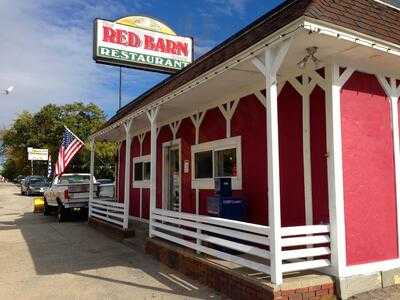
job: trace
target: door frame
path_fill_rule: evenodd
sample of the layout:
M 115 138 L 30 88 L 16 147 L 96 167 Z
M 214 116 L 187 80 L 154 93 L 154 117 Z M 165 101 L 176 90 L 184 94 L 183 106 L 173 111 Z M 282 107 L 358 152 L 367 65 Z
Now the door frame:
M 162 145 L 162 209 L 167 209 L 167 203 L 168 197 L 167 199 L 168 191 L 168 185 L 166 184 L 168 180 L 167 167 L 167 162 L 168 164 L 166 157 L 168 149 L 168 148 L 174 146 L 178 146 L 179 172 L 179 212 L 181 212 L 182 206 L 182 164 L 181 143 L 181 139 L 179 138 L 177 139 L 166 142 L 165 141 Z

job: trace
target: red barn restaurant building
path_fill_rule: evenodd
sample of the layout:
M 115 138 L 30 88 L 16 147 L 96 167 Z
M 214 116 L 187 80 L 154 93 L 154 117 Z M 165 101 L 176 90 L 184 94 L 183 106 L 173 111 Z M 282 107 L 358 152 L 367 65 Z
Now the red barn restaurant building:
M 400 96 L 400 10 L 379 0 L 286 1 L 190 64 L 181 71 L 158 84 L 122 108 L 97 132 L 91 136 L 91 170 L 93 174 L 94 149 L 96 141 L 116 141 L 120 144 L 115 202 L 91 198 L 89 218 L 110 222 L 126 230 L 130 221 L 148 223 L 150 240 L 165 241 L 265 274 L 275 286 L 284 285 L 288 274 L 313 269 L 338 279 L 336 293 L 346 297 L 354 279 L 364 280 L 357 291 L 398 283 L 400 263 L 399 251 L 400 235 L 400 161 L 398 100 Z M 209 198 L 215 194 L 215 178 L 230 177 L 234 197 L 245 202 L 246 210 L 245 220 L 229 219 L 210 215 Z

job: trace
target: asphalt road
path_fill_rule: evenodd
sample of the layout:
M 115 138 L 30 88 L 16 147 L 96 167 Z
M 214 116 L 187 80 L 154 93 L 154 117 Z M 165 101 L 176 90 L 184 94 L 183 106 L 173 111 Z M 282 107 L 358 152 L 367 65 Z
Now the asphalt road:
M 0 299 L 120 299 L 220 299 L 219 295 L 212 290 L 184 277 L 180 274 L 160 264 L 148 256 L 119 242 L 112 240 L 101 233 L 88 226 L 85 221 L 76 219 L 61 224 L 57 223 L 55 216 L 45 216 L 33 213 L 33 198 L 19 195 L 19 189 L 15 185 L 0 183 Z

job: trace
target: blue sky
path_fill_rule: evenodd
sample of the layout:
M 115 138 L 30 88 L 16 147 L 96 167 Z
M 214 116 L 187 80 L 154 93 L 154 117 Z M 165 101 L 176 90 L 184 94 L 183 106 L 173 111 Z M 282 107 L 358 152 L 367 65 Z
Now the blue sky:
M 93 102 L 101 106 L 109 118 L 116 112 L 118 100 L 118 79 L 119 69 L 115 67 L 96 64 L 92 59 L 92 25 L 95 17 L 113 20 L 128 15 L 145 15 L 157 18 L 165 22 L 180 35 L 193 36 L 195 43 L 195 58 L 206 52 L 281 2 L 274 0 L 163 0 L 125 1 L 107 0 L 1 0 L 0 5 L 0 18 L 2 26 L 0 37 L 2 44 L 0 48 L 0 88 L 5 88 L 10 85 L 16 86 L 12 94 L 0 97 L 0 126 L 7 126 L 22 110 L 37 111 L 42 106 L 48 103 L 62 104 L 74 101 Z M 129 69 L 123 69 L 123 103 L 124 105 L 168 75 Z

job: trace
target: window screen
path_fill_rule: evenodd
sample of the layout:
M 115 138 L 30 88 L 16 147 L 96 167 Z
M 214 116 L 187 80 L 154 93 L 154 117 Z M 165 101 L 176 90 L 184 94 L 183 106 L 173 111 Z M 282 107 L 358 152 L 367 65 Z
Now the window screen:
M 134 164 L 134 179 L 135 181 L 139 181 L 143 180 L 143 162 L 139 162 Z
M 215 168 L 215 177 L 237 177 L 237 173 L 236 148 L 231 148 L 233 149 L 227 149 L 216 151 L 214 152 Z
M 143 180 L 149 180 L 150 178 L 150 174 L 151 166 L 150 162 L 144 162 L 143 165 Z
M 204 152 L 199 152 L 195 153 L 195 178 L 212 178 L 213 176 L 212 167 L 213 169 L 212 163 L 213 165 L 212 158 L 212 151 L 202 151 Z

